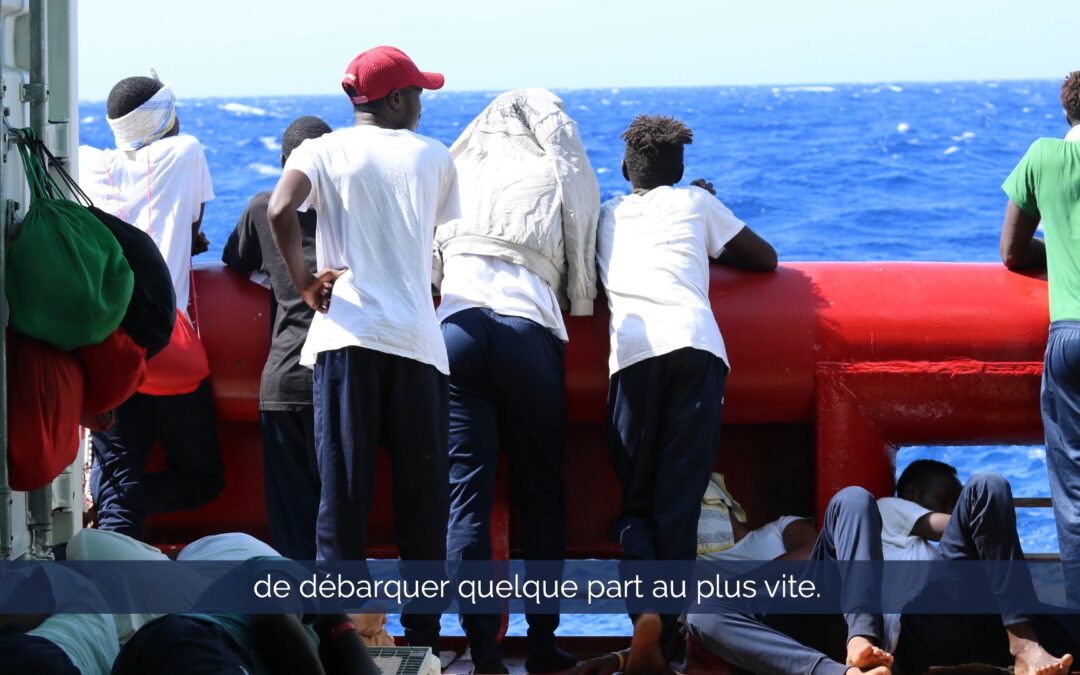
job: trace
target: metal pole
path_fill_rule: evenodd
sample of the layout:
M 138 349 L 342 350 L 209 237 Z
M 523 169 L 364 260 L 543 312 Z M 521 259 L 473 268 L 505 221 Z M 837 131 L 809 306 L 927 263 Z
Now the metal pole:
M 12 494 L 9 483 L 7 458 L 8 454 L 7 391 L 6 330 L 0 329 L 0 560 L 10 559 L 12 554 L 12 543 L 11 510 Z M 10 219 L 12 215 L 6 207 L 0 210 L 0 303 L 6 303 L 6 246 L 8 233 L 11 227 Z M 0 19 L 0 45 L 5 45 L 7 37 L 5 26 L 7 22 Z M 0 328 L 7 325 L 6 305 L 0 308 Z M 6 83 L 0 79 L 0 108 L 3 107 L 3 94 L 6 94 Z M 0 66 L 4 65 L 6 50 L 0 48 Z M 3 185 L 3 175 L 5 163 L 0 161 L 0 185 Z M 7 204 L 6 198 L 0 204 Z M 4 147 L 8 147 L 5 140 Z
M 29 103 L 29 115 L 30 125 L 40 139 L 45 137 L 48 121 L 48 93 L 47 84 L 48 62 L 48 43 L 47 0 L 30 0 L 30 63 L 29 82 L 23 96 Z M 30 556 L 37 558 L 52 558 L 51 548 L 52 530 L 52 486 L 48 485 L 29 494 L 30 526 L 32 538 Z

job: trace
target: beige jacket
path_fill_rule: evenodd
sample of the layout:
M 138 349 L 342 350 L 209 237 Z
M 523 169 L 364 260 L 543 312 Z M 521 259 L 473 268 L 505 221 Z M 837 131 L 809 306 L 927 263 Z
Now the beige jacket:
M 564 112 L 562 101 L 547 89 L 519 89 L 499 95 L 463 132 L 450 149 L 458 174 L 462 218 L 440 225 L 435 232 L 434 284 L 440 286 L 442 260 L 460 254 L 488 255 L 522 265 L 542 278 L 556 291 L 561 307 L 575 315 L 590 315 L 597 292 L 595 257 L 596 236 L 599 213 L 599 188 L 575 122 Z

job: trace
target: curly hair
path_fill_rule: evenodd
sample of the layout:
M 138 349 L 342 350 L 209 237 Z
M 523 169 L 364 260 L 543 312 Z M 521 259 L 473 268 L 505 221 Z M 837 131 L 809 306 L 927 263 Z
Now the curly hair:
M 671 185 L 681 180 L 683 172 L 684 146 L 692 143 L 693 133 L 683 122 L 671 117 L 655 115 L 639 115 L 630 124 L 621 137 L 625 142 L 624 162 L 626 177 L 635 187 L 649 189 L 662 185 Z
M 925 490 L 928 482 L 934 477 L 939 476 L 947 478 L 957 476 L 956 468 L 948 464 L 936 460 L 920 459 L 912 462 L 904 471 L 897 482 L 897 494 L 903 496 L 908 487 L 917 487 Z
M 1080 71 L 1073 71 L 1065 78 L 1061 88 L 1061 92 L 1060 96 L 1062 105 L 1066 112 L 1073 122 L 1080 122 Z
M 164 86 L 161 82 L 153 78 L 142 76 L 137 76 L 121 79 L 111 90 L 107 99 L 107 116 L 112 119 L 117 119 L 136 109 L 156 94 Z
M 293 121 L 286 129 L 283 134 L 281 143 L 282 147 L 282 160 L 287 159 L 293 150 L 301 144 L 304 140 L 316 138 L 332 131 L 331 127 L 321 118 L 314 116 L 303 116 Z

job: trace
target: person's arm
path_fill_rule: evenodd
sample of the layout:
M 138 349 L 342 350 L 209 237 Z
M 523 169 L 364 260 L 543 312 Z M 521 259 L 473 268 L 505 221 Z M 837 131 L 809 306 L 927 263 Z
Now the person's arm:
M 772 246 L 741 221 L 725 206 L 717 200 L 715 211 L 710 220 L 710 225 L 715 228 L 714 232 L 725 229 L 730 232 L 731 227 L 739 227 L 738 232 L 728 238 L 719 252 L 710 249 L 710 254 L 720 264 L 747 271 L 774 271 L 778 263 L 777 253 Z M 712 184 L 704 179 L 696 179 L 690 184 L 706 191 L 715 198 L 717 194 Z M 720 238 L 716 245 L 724 240 Z
M 370 657 L 352 620 L 345 614 L 318 615 L 313 626 L 320 639 L 320 650 L 327 672 L 333 675 L 379 675 L 379 670 Z
M 256 648 L 272 675 L 292 675 L 299 673 L 314 675 L 326 675 L 316 650 L 303 626 L 297 617 L 291 614 L 269 614 L 267 615 L 248 615 L 248 621 L 254 633 Z
M 265 214 L 265 208 L 253 203 L 251 203 L 241 216 L 226 243 L 222 253 L 222 261 L 231 269 L 242 275 L 246 276 L 262 268 L 262 252 L 254 219 L 253 209 L 261 208 Z
M 925 514 L 916 521 L 911 530 L 911 535 L 934 541 L 940 541 L 943 534 L 951 518 L 950 514 L 935 512 L 930 512 Z
M 267 216 L 275 244 L 284 261 L 290 277 L 305 303 L 317 312 L 327 313 L 334 283 L 346 270 L 324 270 L 313 276 L 307 267 L 302 248 L 302 236 L 297 209 L 304 203 L 311 191 L 311 182 L 302 171 L 286 169 L 276 185 L 268 203 Z
M 816 543 L 818 535 L 811 522 L 806 519 L 799 519 L 790 523 L 784 528 L 782 535 L 785 551 L 777 560 L 808 560 L 811 552 Z
M 192 223 L 192 244 L 191 246 L 192 256 L 206 252 L 209 248 L 209 241 L 207 237 L 200 229 L 205 207 L 205 203 L 201 203 L 200 207 L 198 219 Z
M 1014 271 L 1034 269 L 1044 269 L 1046 265 L 1046 251 L 1044 241 L 1034 236 L 1040 221 L 1039 214 L 1032 215 L 1022 209 L 1010 199 L 1006 207 L 1000 242 L 1000 253 L 1002 261 L 1007 268 Z
M 595 264 L 597 228 L 599 220 L 600 194 L 597 180 L 580 137 L 576 123 L 561 111 L 550 116 L 537 128 L 538 141 L 552 160 L 562 200 L 561 206 L 563 235 L 567 260 L 566 290 L 570 303 L 570 315 L 575 316 L 593 315 L 593 307 L 597 294 L 597 278 Z

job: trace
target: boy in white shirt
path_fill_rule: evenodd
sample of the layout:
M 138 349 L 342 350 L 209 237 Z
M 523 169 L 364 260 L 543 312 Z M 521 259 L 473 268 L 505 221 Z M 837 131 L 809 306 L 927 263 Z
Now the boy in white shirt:
M 380 443 L 386 448 L 393 466 L 394 523 L 401 560 L 445 560 L 449 494 L 448 457 L 448 358 L 431 297 L 433 232 L 438 225 L 459 217 L 456 171 L 446 146 L 415 132 L 421 113 L 420 90 L 442 88 L 442 74 L 421 72 L 403 52 L 392 47 L 378 47 L 362 53 L 350 62 L 342 84 L 354 107 L 356 125 L 305 141 L 290 156 L 268 204 L 267 214 L 273 236 L 295 286 L 306 303 L 316 311 L 301 356 L 301 364 L 314 366 L 314 419 L 321 488 L 316 534 L 319 560 L 364 560 L 367 556 L 367 522 L 375 485 L 375 467 Z M 439 618 L 436 614 L 419 615 L 408 611 L 401 617 L 409 643 L 437 649 Z M 317 211 L 316 241 L 317 277 L 309 271 L 303 254 L 297 210 L 306 202 Z
M 172 277 L 177 309 L 187 314 L 190 291 L 191 256 L 206 251 L 209 243 L 200 230 L 204 204 L 214 196 L 204 151 L 197 138 L 181 134 L 173 90 L 155 77 L 127 77 L 112 88 L 107 101 L 108 121 L 116 139 L 116 149 L 99 150 L 86 146 L 80 147 L 80 185 L 101 209 L 148 233 L 157 245 Z M 225 485 L 209 381 L 207 377 L 192 392 L 163 396 L 136 393 L 116 410 L 116 424 L 107 431 L 93 433 L 94 462 L 90 482 L 100 528 L 139 538 L 145 515 L 195 508 L 215 498 Z M 147 474 L 145 468 L 147 455 L 156 441 L 165 448 L 166 470 Z
M 741 269 L 771 271 L 777 266 L 776 252 L 716 198 L 711 185 L 701 180 L 686 188 L 673 187 L 683 177 L 683 147 L 692 141 L 692 131 L 675 118 L 639 115 L 622 135 L 626 145 L 622 169 L 634 192 L 602 204 L 596 256 L 611 315 L 607 436 L 614 467 L 623 489 L 619 529 L 623 560 L 690 560 L 694 559 L 700 501 L 716 459 L 728 358 L 709 298 L 710 258 Z M 665 634 L 670 636 L 675 616 L 665 616 Z

